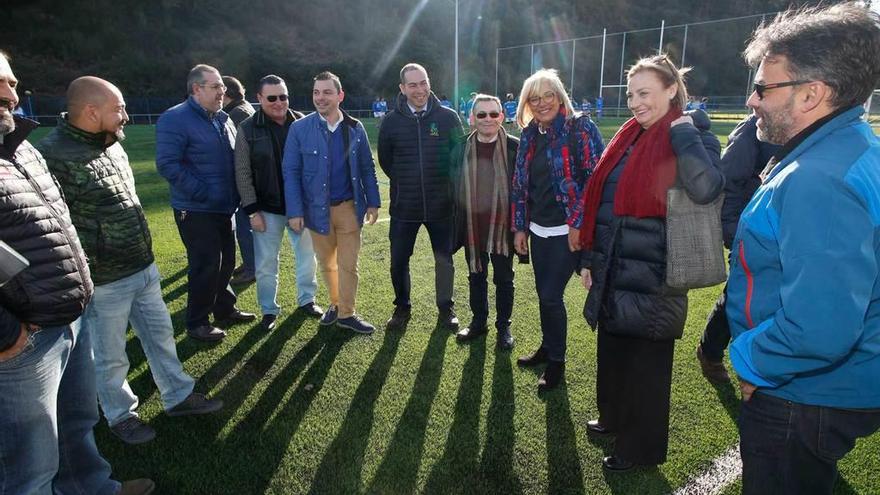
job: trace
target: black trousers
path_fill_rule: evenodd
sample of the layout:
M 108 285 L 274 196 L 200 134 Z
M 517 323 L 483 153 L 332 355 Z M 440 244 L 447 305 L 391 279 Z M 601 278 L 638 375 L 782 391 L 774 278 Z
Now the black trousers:
M 213 314 L 216 320 L 230 315 L 235 309 L 236 297 L 229 284 L 235 261 L 235 239 L 230 215 L 184 211 L 174 209 L 174 216 L 181 239 L 186 249 L 188 264 L 188 291 L 186 321 L 187 328 L 192 329 L 209 323 L 209 315 Z
M 469 272 L 468 278 L 470 307 L 473 317 L 471 326 L 487 326 L 489 309 L 488 292 L 488 272 L 490 259 L 493 272 L 493 281 L 496 291 L 496 317 L 495 326 L 497 330 L 510 328 L 514 297 L 514 287 L 513 254 L 507 255 L 479 253 L 482 271 L 477 273 Z M 470 266 L 471 256 L 467 249 L 464 249 L 466 261 Z
M 740 450 L 743 463 L 743 494 L 771 494 L 778 495 L 831 494 L 837 474 L 837 462 L 853 449 L 857 438 L 868 436 L 880 429 L 880 410 L 851 410 L 802 404 L 771 396 L 758 390 L 748 402 L 742 402 L 738 420 L 741 439 Z
M 389 233 L 391 252 L 391 277 L 395 295 L 394 306 L 411 307 L 411 284 L 409 262 L 412 255 L 419 230 L 423 224 L 427 229 L 431 244 L 435 262 L 435 278 L 436 304 L 441 309 L 452 308 L 454 304 L 453 295 L 454 267 L 452 255 L 453 231 L 453 223 L 451 218 L 430 222 L 410 222 L 391 219 Z
M 723 359 L 724 353 L 731 339 L 731 335 L 726 312 L 727 284 L 725 284 L 722 292 L 708 318 L 707 323 L 701 338 L 701 346 L 704 356 L 710 360 L 718 362 Z
M 597 403 L 600 415 L 599 423 L 616 433 L 614 455 L 631 462 L 642 465 L 657 465 L 667 461 L 670 401 L 674 340 L 658 341 L 611 335 L 603 330 L 603 324 L 600 319 L 598 335 L 597 370 Z
M 572 253 L 569 249 L 567 235 L 544 238 L 532 234 L 529 236 L 531 259 L 539 302 L 542 337 L 542 345 L 551 361 L 565 361 L 567 346 L 567 314 L 563 298 L 566 287 L 578 266 L 580 253 Z

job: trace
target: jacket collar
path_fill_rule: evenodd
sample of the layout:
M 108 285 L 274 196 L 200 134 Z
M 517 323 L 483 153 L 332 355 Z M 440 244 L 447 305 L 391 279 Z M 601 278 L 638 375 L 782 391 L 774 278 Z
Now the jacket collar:
M 831 133 L 860 119 L 865 109 L 860 105 L 849 108 L 842 108 L 815 122 L 803 130 L 797 135 L 788 141 L 771 161 L 775 161 L 778 156 L 779 162 L 772 169 L 765 179 L 765 183 L 774 177 L 789 164 L 793 162 L 802 154 L 816 143 Z
M 221 109 L 225 112 L 228 113 L 233 109 L 239 106 L 243 106 L 245 103 L 245 101 L 242 97 L 241 99 L 237 99 L 232 101 Z
M 187 103 L 192 110 L 210 122 L 212 120 L 207 111 L 197 103 L 191 94 L 187 99 Z M 221 109 L 214 115 L 214 119 L 217 119 L 221 124 L 225 124 L 228 118 L 228 114 Z
M 2 144 L 0 144 L 0 158 L 11 160 L 15 154 L 16 150 L 27 137 L 39 124 L 39 122 L 13 115 L 13 119 L 15 123 L 15 129 L 10 133 L 3 136 Z
M 254 118 L 254 125 L 258 127 L 265 127 L 271 120 L 265 114 L 262 108 L 261 108 L 256 111 Z M 291 109 L 288 109 L 285 121 L 285 125 L 291 123 L 298 119 L 294 113 Z
M 101 149 L 106 149 L 116 143 L 117 139 L 113 134 L 104 132 L 92 133 L 81 129 L 71 124 L 69 121 L 67 112 L 63 112 L 60 116 L 58 127 L 60 131 L 76 141 L 81 142 L 93 147 Z M 112 138 L 108 141 L 107 138 L 108 134 Z
M 396 106 L 397 110 L 404 116 L 412 119 L 416 118 L 409 106 L 406 97 L 403 93 L 399 93 L 397 97 Z M 431 91 L 429 94 L 428 99 L 425 116 L 426 117 L 430 115 L 440 106 L 439 101 L 435 94 Z

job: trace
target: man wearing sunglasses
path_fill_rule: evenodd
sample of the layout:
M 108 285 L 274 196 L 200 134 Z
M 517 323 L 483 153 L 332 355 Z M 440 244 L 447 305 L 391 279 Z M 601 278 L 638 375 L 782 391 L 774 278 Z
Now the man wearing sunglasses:
M 754 91 L 747 103 L 757 117 L 757 138 L 781 145 L 762 174 L 763 182 L 744 209 L 733 244 L 734 253 L 728 285 L 727 313 L 733 339 L 729 357 L 739 377 L 743 401 L 739 417 L 744 493 L 800 494 L 833 492 L 838 460 L 853 448 L 857 439 L 874 433 L 880 426 L 880 277 L 880 141 L 863 118 L 863 104 L 880 81 L 880 16 L 858 3 L 844 3 L 829 7 L 787 11 L 755 32 L 744 56 L 756 70 Z
M 287 223 L 282 164 L 287 136 L 292 123 L 304 115 L 289 108 L 289 93 L 285 82 L 279 76 L 267 75 L 260 80 L 257 96 L 260 106 L 256 113 L 240 124 L 235 147 L 236 182 L 241 199 L 242 209 L 247 216 L 254 238 L 257 297 L 262 313 L 261 327 L 266 330 L 274 330 L 280 309 L 277 299 L 279 256 L 284 233 L 287 232 L 293 251 L 296 267 L 297 303 L 300 311 L 309 316 L 321 317 L 324 311 L 314 303 L 317 287 L 315 254 L 311 238 L 307 232 L 297 232 L 287 228 Z

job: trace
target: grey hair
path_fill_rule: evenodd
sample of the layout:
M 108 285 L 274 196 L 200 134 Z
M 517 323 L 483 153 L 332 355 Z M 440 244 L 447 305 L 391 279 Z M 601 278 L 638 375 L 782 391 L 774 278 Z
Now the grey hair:
M 880 17 L 855 1 L 827 7 L 813 7 L 787 11 L 777 15 L 770 24 L 758 26 L 743 54 L 748 64 L 756 68 L 765 57 L 784 56 L 787 61 L 787 70 L 795 80 L 820 81 L 830 87 L 833 93 L 831 104 L 837 108 L 859 105 L 866 101 L 880 81 Z
M 499 98 L 493 95 L 485 94 L 477 94 L 474 98 L 474 103 L 473 108 L 475 108 L 478 103 L 485 102 L 494 102 L 498 107 L 501 112 L 503 112 L 503 107 Z
M 195 84 L 204 84 L 205 80 L 205 72 L 214 72 L 220 74 L 218 70 L 214 67 L 206 64 L 198 64 L 191 69 L 187 77 L 187 93 L 191 95 L 193 92 L 192 86 Z

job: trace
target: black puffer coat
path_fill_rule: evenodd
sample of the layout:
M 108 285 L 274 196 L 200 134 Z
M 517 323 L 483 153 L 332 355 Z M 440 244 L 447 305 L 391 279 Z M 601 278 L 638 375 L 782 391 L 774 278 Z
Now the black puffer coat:
M 612 212 L 617 183 L 624 166 L 618 166 L 606 180 L 597 216 L 593 250 L 582 252 L 582 267 L 591 269 L 593 284 L 584 306 L 584 316 L 594 329 L 600 321 L 601 330 L 615 335 L 641 338 L 658 341 L 681 338 L 687 313 L 687 290 L 669 288 L 665 283 L 666 269 L 666 227 L 664 218 L 651 218 L 619 217 Z M 724 179 L 718 167 L 720 148 L 719 140 L 709 131 L 710 122 L 706 114 L 699 110 L 690 114 L 694 120 L 694 125 L 686 124 L 675 126 L 670 131 L 671 144 L 677 157 L 677 185 L 684 187 L 691 199 L 700 204 L 706 204 L 718 197 L 724 187 Z
M 0 238 L 29 261 L 30 265 L 0 289 L 0 351 L 7 349 L 14 343 L 20 331 L 20 322 L 26 322 L 45 327 L 68 324 L 80 316 L 93 291 L 93 287 L 85 256 L 61 194 L 42 157 L 25 139 L 37 123 L 16 118 L 16 131 L 6 135 L 0 149 Z
M 453 210 L 453 188 L 450 170 L 452 149 L 463 135 L 460 119 L 455 111 L 441 106 L 435 95 L 430 93 L 427 113 L 419 118 L 411 111 L 403 94 L 398 95 L 396 108 L 384 117 L 380 124 L 378 140 L 378 155 L 380 167 L 389 178 L 391 199 L 390 216 L 403 221 L 429 222 L 449 218 Z

